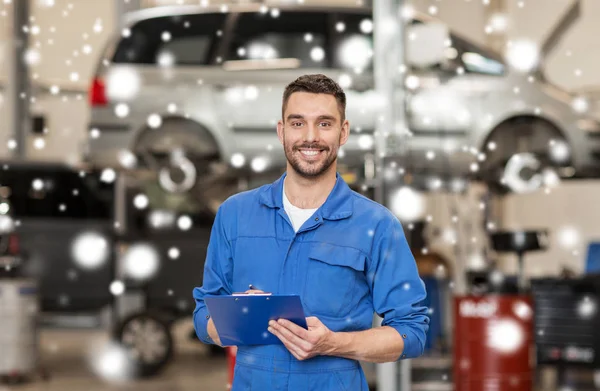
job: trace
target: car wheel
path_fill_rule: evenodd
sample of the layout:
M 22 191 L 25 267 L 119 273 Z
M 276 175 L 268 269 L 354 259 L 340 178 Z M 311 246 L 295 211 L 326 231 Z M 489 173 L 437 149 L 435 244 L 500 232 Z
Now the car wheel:
M 173 341 L 170 329 L 170 323 L 166 317 L 160 314 L 151 312 L 143 312 L 129 316 L 121 322 L 115 334 L 115 338 L 126 351 L 132 364 L 134 375 L 137 377 L 145 377 L 154 376 L 164 369 L 171 359 L 173 354 Z
M 226 166 L 218 162 L 205 159 L 200 156 L 195 156 L 181 148 L 172 152 L 168 164 L 164 164 L 158 169 L 157 178 L 160 189 L 167 195 L 189 199 L 188 206 L 192 204 L 202 208 L 204 213 L 215 216 L 219 206 L 230 196 L 240 191 L 240 178 Z
M 218 147 L 210 132 L 200 125 L 192 121 L 177 119 L 170 119 L 163 124 L 160 129 L 148 129 L 142 132 L 133 150 L 136 157 L 144 169 L 156 175 L 156 183 L 164 194 L 160 197 L 167 199 L 191 199 L 195 213 L 205 213 L 214 215 L 218 206 L 230 195 L 235 194 L 238 190 L 238 179 L 228 165 L 220 159 Z M 201 207 L 203 211 L 198 211 L 196 207 Z
M 502 193 L 513 192 L 524 193 L 534 191 L 545 185 L 551 184 L 558 176 L 558 170 L 569 165 L 570 161 L 569 153 L 570 147 L 560 132 L 552 125 L 544 121 L 528 118 L 514 120 L 501 126 L 492 133 L 483 147 L 485 160 L 479 163 L 480 169 L 476 177 L 489 185 L 491 191 Z M 567 152 L 558 155 L 554 152 L 560 149 Z
M 191 190 L 197 182 L 199 177 L 206 175 L 210 161 L 201 159 L 194 159 L 183 148 L 177 148 L 171 152 L 170 156 L 166 164 L 163 164 L 158 170 L 158 180 L 162 189 L 170 193 L 185 193 Z

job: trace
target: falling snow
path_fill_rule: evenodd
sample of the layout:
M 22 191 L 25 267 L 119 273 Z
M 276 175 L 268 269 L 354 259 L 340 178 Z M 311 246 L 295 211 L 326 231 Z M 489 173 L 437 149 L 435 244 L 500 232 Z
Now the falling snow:
M 193 223 L 191 218 L 189 216 L 183 215 L 178 218 L 177 223 L 178 227 L 183 231 L 187 231 L 191 228 Z
M 522 348 L 525 341 L 525 333 L 519 323 L 511 319 L 504 319 L 491 322 L 490 321 L 487 332 L 487 346 L 495 350 L 500 353 L 511 354 Z
M 104 263 L 108 261 L 109 255 L 109 244 L 107 239 L 101 234 L 93 232 L 85 232 L 77 236 L 71 246 L 71 253 L 77 265 L 83 269 L 92 270 L 100 268 Z
M 149 201 L 148 197 L 144 194 L 139 194 L 137 195 L 136 195 L 133 202 L 135 207 L 138 209 L 144 209 L 148 206 L 149 202 Z
M 124 273 L 129 277 L 136 280 L 146 280 L 151 278 L 155 275 L 159 268 L 160 262 L 160 256 L 154 247 L 148 244 L 142 243 L 132 245 L 123 256 Z
M 168 254 L 169 258 L 174 259 L 172 260 L 178 259 L 180 255 L 180 251 L 179 249 L 175 247 L 172 247 L 168 250 Z

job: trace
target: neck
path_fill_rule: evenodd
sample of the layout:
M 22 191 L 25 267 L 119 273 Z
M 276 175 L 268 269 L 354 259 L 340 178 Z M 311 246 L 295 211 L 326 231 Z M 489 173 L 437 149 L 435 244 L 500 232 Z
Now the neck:
M 284 191 L 291 204 L 299 208 L 306 209 L 312 209 L 320 207 L 324 203 L 334 187 L 336 182 L 336 169 L 334 164 L 327 171 L 318 177 L 312 178 L 307 178 L 300 175 L 296 172 L 292 168 L 288 167 L 286 176 L 284 182 Z

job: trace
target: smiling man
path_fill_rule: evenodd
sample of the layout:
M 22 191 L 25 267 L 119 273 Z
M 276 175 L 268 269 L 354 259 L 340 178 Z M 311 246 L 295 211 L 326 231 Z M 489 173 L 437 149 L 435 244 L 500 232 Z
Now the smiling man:
M 420 305 L 427 295 L 398 219 L 383 206 L 351 190 L 337 172 L 337 153 L 349 136 L 349 124 L 345 117 L 346 97 L 340 86 L 325 75 L 304 75 L 288 85 L 283 95 L 282 118 L 276 129 L 288 162 L 286 172 L 274 183 L 233 196 L 220 206 L 212 231 L 205 266 L 203 286 L 193 290 L 196 306 L 193 316 L 197 336 L 206 343 L 221 344 L 218 334 L 205 306 L 204 297 L 246 290 L 248 286 L 276 294 L 300 294 L 307 317 L 308 330 L 283 319 L 271 322 L 268 330 L 281 340 L 282 345 L 239 346 L 232 391 L 255 389 L 259 390 L 316 391 L 351 390 L 368 391 L 368 386 L 359 361 L 382 363 L 416 357 L 422 354 L 429 322 L 426 308 Z M 384 318 L 381 327 L 372 327 L 374 312 Z

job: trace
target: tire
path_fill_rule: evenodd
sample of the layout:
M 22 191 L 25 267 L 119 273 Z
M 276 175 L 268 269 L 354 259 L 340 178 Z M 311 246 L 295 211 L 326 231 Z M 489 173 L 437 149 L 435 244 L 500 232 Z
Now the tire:
M 219 160 L 219 146 L 209 130 L 198 123 L 193 121 L 181 118 L 165 118 L 163 124 L 158 128 L 146 128 L 141 131 L 133 147 L 133 151 L 136 156 L 140 156 L 144 162 L 144 153 L 164 157 L 168 157 L 171 152 L 177 149 L 181 149 L 185 151 L 187 156 L 193 156 L 202 160 L 209 161 Z
M 167 365 L 171 361 L 174 351 L 173 340 L 170 329 L 171 323 L 165 315 L 155 312 L 147 311 L 131 315 L 121 321 L 115 332 L 114 336 L 117 341 L 127 352 L 131 361 L 133 373 L 134 377 L 150 377 L 159 374 Z
M 170 118 L 165 120 L 161 127 L 157 129 L 146 129 L 140 133 L 133 149 L 138 161 L 142 163 L 143 167 L 156 175 L 156 184 L 160 191 L 154 191 L 157 205 L 173 204 L 170 200 L 188 200 L 174 202 L 179 205 L 184 205 L 184 209 L 177 212 L 197 214 L 215 215 L 219 205 L 229 196 L 238 192 L 238 179 L 225 163 L 221 161 L 218 145 L 209 131 L 198 123 L 180 118 Z
M 568 165 L 571 161 L 557 162 L 552 160 L 550 154 L 550 142 L 560 142 L 568 144 L 559 129 L 549 122 L 537 117 L 518 117 L 504 122 L 495 129 L 486 140 L 481 150 L 486 156 L 485 161 L 479 163 L 480 169 L 475 178 L 487 184 L 492 192 L 504 194 L 510 192 L 527 191 L 514 184 L 518 182 L 522 185 L 530 179 L 534 180 L 539 184 L 539 176 L 543 170 Z M 518 171 L 523 180 L 511 181 L 507 182 L 505 176 L 510 173 L 514 174 Z M 516 154 L 522 157 L 523 165 L 521 171 L 514 168 L 519 158 L 515 158 Z M 491 144 L 494 148 L 490 149 Z
M 214 138 L 208 130 L 196 122 L 180 118 L 169 118 L 157 129 L 146 128 L 141 132 L 135 143 L 133 151 L 138 161 L 144 168 L 156 173 L 161 186 L 168 192 L 177 193 L 184 193 L 190 190 L 199 178 L 209 174 L 211 170 L 211 166 L 220 160 L 219 148 Z

